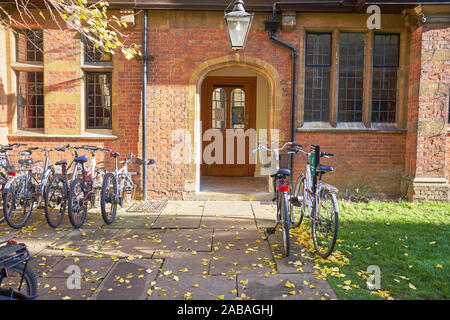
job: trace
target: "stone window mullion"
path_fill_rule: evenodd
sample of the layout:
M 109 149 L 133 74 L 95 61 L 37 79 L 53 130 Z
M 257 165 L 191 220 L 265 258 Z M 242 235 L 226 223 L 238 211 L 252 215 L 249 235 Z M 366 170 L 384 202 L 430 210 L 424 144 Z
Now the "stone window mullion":
M 368 30 L 366 37 L 365 60 L 364 81 L 363 116 L 363 122 L 366 128 L 371 128 L 371 113 L 372 108 L 371 105 L 372 95 L 371 97 L 372 89 L 372 82 L 373 60 L 373 54 L 372 56 L 373 48 L 373 44 L 374 34 L 373 30 Z
M 332 34 L 332 46 L 331 50 L 332 54 L 331 59 L 331 70 L 330 93 L 330 117 L 329 121 L 332 127 L 337 127 L 338 109 L 338 99 L 339 77 L 339 29 L 335 28 Z

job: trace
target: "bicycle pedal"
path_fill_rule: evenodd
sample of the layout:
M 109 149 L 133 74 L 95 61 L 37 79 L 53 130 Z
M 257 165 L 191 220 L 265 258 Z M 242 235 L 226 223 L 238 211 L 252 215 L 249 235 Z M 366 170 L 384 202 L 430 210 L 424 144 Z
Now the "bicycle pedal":
M 274 234 L 276 230 L 276 228 L 272 228 L 268 227 L 270 228 L 266 228 L 266 231 L 267 235 L 262 239 L 266 240 L 268 239 L 270 235 Z

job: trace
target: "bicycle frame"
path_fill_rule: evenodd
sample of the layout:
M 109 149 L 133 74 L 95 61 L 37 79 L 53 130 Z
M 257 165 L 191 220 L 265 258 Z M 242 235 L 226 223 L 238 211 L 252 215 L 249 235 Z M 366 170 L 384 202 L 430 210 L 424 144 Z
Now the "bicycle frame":
M 124 161 L 123 167 L 120 169 L 118 169 L 117 162 L 117 158 L 115 158 L 115 170 L 114 175 L 116 179 L 117 182 L 119 182 L 117 190 L 117 194 L 116 197 L 118 197 L 123 194 L 124 189 L 125 185 L 129 185 L 135 188 L 136 185 L 135 185 L 128 174 L 128 165 L 134 157 L 134 153 L 131 153 L 130 157 Z M 133 189 L 133 194 L 131 198 L 134 198 L 134 191 Z M 126 200 L 130 200 L 132 199 L 128 199 Z

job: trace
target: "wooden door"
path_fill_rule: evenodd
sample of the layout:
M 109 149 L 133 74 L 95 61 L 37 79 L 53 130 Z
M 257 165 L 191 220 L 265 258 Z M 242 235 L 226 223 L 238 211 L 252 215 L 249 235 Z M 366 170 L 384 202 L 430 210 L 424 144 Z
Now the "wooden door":
M 252 132 L 247 129 L 255 129 L 256 121 L 256 77 L 208 77 L 203 81 L 201 103 L 202 137 L 207 137 L 210 141 L 203 140 L 201 174 L 207 176 L 254 176 L 255 164 L 250 163 L 251 156 L 249 150 L 250 137 L 246 136 L 241 139 L 236 138 L 236 136 Z M 215 143 L 219 133 L 222 140 L 222 150 L 216 150 L 219 144 Z M 207 159 L 208 155 L 212 155 L 213 161 Z M 233 153 L 230 153 L 232 147 L 234 149 Z M 227 134 L 229 136 L 227 146 Z

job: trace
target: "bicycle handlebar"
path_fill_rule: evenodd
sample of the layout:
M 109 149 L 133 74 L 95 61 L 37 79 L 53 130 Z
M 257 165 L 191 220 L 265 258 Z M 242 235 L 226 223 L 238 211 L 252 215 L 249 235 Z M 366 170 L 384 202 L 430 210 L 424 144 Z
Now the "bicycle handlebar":
M 256 149 L 252 150 L 252 153 L 256 153 L 257 151 L 261 149 L 265 149 L 265 150 L 273 152 L 274 151 L 280 151 L 284 149 L 287 145 L 291 145 L 297 147 L 303 147 L 303 146 L 295 142 L 286 142 L 281 148 L 275 149 L 276 148 L 271 149 L 264 145 L 260 144 L 259 145 Z

